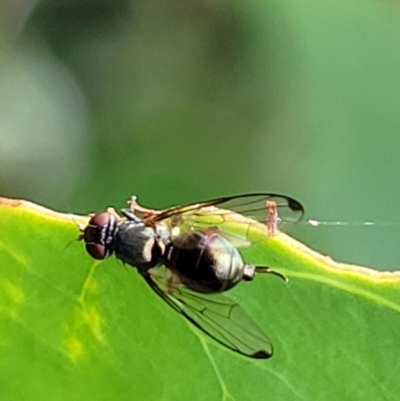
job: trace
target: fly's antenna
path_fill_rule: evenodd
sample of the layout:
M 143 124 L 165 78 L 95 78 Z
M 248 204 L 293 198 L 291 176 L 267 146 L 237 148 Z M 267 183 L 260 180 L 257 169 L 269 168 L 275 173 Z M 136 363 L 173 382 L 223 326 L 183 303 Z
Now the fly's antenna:
M 72 219 L 71 219 L 75 224 L 79 230 L 80 232 L 80 234 L 77 239 L 79 241 L 83 240 L 84 231 L 87 226 L 79 223 L 72 217 Z M 95 215 L 93 214 L 88 214 L 89 218 L 93 217 Z
M 64 253 L 69 246 L 75 242 L 80 241 L 81 239 L 81 234 L 78 238 L 74 239 L 73 239 L 66 244 L 62 251 Z
M 80 233 L 78 237 L 68 242 L 63 249 L 63 254 L 66 250 L 66 249 L 70 247 L 74 242 L 81 241 L 84 239 L 84 231 L 86 227 L 85 225 L 79 223 L 75 220 L 73 216 L 72 215 L 71 220 L 76 226 L 79 229 Z M 89 217 L 93 216 L 93 214 L 90 214 Z

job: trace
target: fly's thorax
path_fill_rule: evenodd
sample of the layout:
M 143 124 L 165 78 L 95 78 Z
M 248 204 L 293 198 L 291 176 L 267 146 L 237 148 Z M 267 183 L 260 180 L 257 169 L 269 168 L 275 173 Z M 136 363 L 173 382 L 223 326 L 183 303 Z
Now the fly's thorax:
M 244 278 L 244 273 L 245 265 L 239 251 L 225 238 L 212 230 L 188 232 L 174 239 L 167 247 L 165 254 L 165 258 L 168 268 L 171 269 L 181 282 L 191 289 L 200 292 L 208 293 L 225 291 L 233 287 Z
M 130 265 L 136 267 L 140 271 L 145 271 L 159 263 L 162 256 L 162 245 L 158 240 L 157 234 L 153 228 L 146 226 L 143 222 L 123 221 L 118 225 L 118 229 L 115 235 L 114 242 L 114 251 L 117 258 Z

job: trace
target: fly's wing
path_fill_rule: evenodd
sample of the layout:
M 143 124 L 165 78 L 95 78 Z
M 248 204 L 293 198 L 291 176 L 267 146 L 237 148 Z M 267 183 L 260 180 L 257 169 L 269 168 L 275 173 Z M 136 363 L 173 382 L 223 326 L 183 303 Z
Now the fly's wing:
M 302 217 L 304 213 L 304 209 L 299 202 L 289 197 L 275 194 L 260 193 L 258 194 L 250 194 L 220 198 L 184 206 L 170 208 L 153 215 L 148 216 L 144 219 L 147 224 L 156 224 L 162 222 L 168 226 L 171 230 L 172 235 L 174 235 L 174 227 L 177 236 L 184 232 L 191 230 L 201 230 L 209 228 L 216 228 L 238 247 L 246 245 L 250 242 L 249 233 L 251 226 L 258 223 L 267 224 L 269 217 L 269 213 L 268 202 L 274 202 L 278 213 L 278 221 L 279 229 L 282 229 L 287 223 L 292 224 L 298 222 Z M 232 229 L 232 221 L 236 226 Z
M 181 285 L 172 289 L 168 288 L 167 280 L 165 278 L 165 274 L 160 272 L 159 268 L 149 270 L 150 275 L 145 275 L 144 278 L 153 290 L 165 301 L 172 307 L 202 331 L 223 345 L 232 350 L 243 355 L 254 358 L 263 359 L 271 357 L 273 353 L 272 345 L 265 335 L 258 326 L 251 318 L 237 303 L 221 294 L 205 294 L 194 292 Z

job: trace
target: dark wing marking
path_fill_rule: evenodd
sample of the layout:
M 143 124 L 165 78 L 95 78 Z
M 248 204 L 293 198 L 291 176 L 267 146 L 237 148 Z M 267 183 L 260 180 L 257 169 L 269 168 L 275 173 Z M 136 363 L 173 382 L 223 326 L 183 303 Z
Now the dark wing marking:
M 275 202 L 277 206 L 279 229 L 284 229 L 284 223 L 294 223 L 300 220 L 304 212 L 302 205 L 294 199 L 282 195 L 270 194 L 249 194 L 245 195 L 226 197 L 167 209 L 159 213 L 150 215 L 144 218 L 146 224 L 153 225 L 162 222 L 171 228 L 178 227 L 177 236 L 190 230 L 202 230 L 211 228 L 217 230 L 228 239 L 237 247 L 249 245 L 252 241 L 248 235 L 251 230 L 251 226 L 259 222 L 265 225 L 268 219 L 268 211 L 267 202 Z M 170 233 L 174 236 L 173 232 Z
M 156 268 L 148 275 L 144 275 L 145 280 L 149 285 L 161 298 L 198 328 L 224 346 L 236 352 L 249 357 L 261 359 L 265 359 L 271 357 L 273 353 L 272 345 L 265 335 L 258 326 L 252 319 L 237 303 L 221 294 L 203 294 L 192 291 L 181 285 L 169 292 L 164 275 L 160 275 L 157 271 L 160 268 Z
M 304 208 L 299 202 L 289 197 L 282 195 L 262 193 L 256 194 L 247 194 L 220 198 L 207 201 L 194 203 L 183 206 L 172 207 L 150 217 L 151 221 L 158 222 L 172 217 L 178 215 L 194 215 L 199 214 L 201 215 L 215 213 L 213 209 L 208 210 L 203 208 L 216 207 L 224 210 L 217 214 L 222 216 L 228 214 L 236 213 L 259 221 L 265 223 L 267 216 L 267 212 L 266 201 L 276 202 L 280 220 L 293 223 L 299 221 L 302 217 L 304 213 Z

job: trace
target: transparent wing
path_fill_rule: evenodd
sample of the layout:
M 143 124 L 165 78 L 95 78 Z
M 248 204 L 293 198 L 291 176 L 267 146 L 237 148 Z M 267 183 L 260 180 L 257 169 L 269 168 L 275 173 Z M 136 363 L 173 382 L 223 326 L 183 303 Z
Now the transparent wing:
M 258 222 L 263 224 L 267 224 L 270 210 L 268 207 L 268 202 L 275 202 L 278 218 L 278 225 L 280 230 L 284 230 L 285 226 L 298 222 L 302 217 L 304 213 L 304 208 L 299 202 L 287 196 L 272 194 L 261 193 L 259 194 L 248 194 L 221 198 L 167 209 L 158 213 L 148 216 L 144 219 L 147 224 L 156 224 L 162 221 L 171 228 L 179 228 L 177 235 L 192 229 L 199 230 L 212 227 L 217 229 L 232 241 L 235 246 L 243 246 L 248 239 L 249 226 Z M 236 227 L 241 226 L 239 230 L 231 229 L 229 222 L 234 222 Z M 233 241 L 236 236 L 237 241 Z
M 273 353 L 272 345 L 268 339 L 255 322 L 251 318 L 237 303 L 221 294 L 203 294 L 192 291 L 181 285 L 173 290 L 169 289 L 165 278 L 165 274 L 161 272 L 160 268 L 150 269 L 149 275 L 143 275 L 149 285 L 161 298 L 198 328 L 221 344 L 234 351 L 243 355 L 254 358 L 264 359 L 271 357 Z
M 223 219 L 228 215 L 234 213 L 242 215 L 257 220 L 261 222 L 265 222 L 268 216 L 267 202 L 276 202 L 279 217 L 281 221 L 294 223 L 300 220 L 304 213 L 304 208 L 300 203 L 292 198 L 282 195 L 261 193 L 259 194 L 249 194 L 219 198 L 207 201 L 199 202 L 183 206 L 174 207 L 167 209 L 156 215 L 150 218 L 156 222 L 171 218 L 176 215 L 183 216 L 193 216 L 217 213 Z M 210 207 L 217 207 L 222 210 L 218 212 Z

